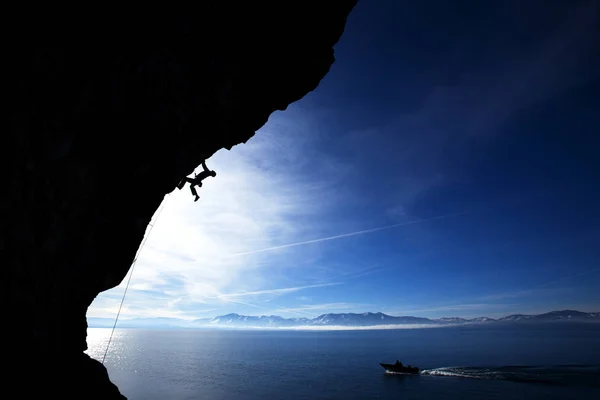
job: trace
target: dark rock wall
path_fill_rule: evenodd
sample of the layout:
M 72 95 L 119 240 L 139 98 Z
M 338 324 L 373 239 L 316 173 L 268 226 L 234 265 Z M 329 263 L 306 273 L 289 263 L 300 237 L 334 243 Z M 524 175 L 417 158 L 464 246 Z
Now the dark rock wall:
M 105 15 L 72 11 L 4 16 L 12 35 L 3 51 L 4 67 L 2 94 L 7 112 L 1 146 L 3 194 L 1 201 L 0 250 L 7 310 L 7 341 L 15 379 L 34 376 L 66 395 L 77 384 L 96 386 L 97 382 L 105 382 L 107 391 L 118 397 L 118 390 L 107 381 L 105 369 L 81 353 L 86 349 L 86 309 L 98 293 L 118 285 L 127 273 L 153 213 L 177 182 L 218 150 L 245 142 L 265 123 L 272 112 L 283 109 L 316 88 L 334 61 L 333 47 L 342 34 L 347 16 L 356 0 L 291 2 L 285 1 L 249 2 L 220 0 L 204 2 L 175 13 L 164 10 L 134 15 L 115 10 Z

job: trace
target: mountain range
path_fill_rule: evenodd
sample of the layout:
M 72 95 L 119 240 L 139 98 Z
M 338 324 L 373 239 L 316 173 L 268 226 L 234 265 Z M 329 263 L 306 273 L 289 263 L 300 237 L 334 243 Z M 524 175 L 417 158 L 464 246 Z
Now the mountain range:
M 515 314 L 495 319 L 486 317 L 471 318 L 449 317 L 434 319 L 410 316 L 391 316 L 380 312 L 352 313 L 332 313 L 324 314 L 314 318 L 284 318 L 276 315 L 266 316 L 247 316 L 233 313 L 211 318 L 204 318 L 193 320 L 189 320 L 174 318 L 139 318 L 119 320 L 117 326 L 121 328 L 251 328 L 262 328 L 327 329 L 327 327 L 378 327 L 383 328 L 406 327 L 418 327 L 449 326 L 465 324 L 517 323 L 554 322 L 600 322 L 600 312 L 589 313 L 572 310 L 561 310 L 546 313 L 533 315 Z M 113 327 L 114 319 L 88 317 L 88 327 Z

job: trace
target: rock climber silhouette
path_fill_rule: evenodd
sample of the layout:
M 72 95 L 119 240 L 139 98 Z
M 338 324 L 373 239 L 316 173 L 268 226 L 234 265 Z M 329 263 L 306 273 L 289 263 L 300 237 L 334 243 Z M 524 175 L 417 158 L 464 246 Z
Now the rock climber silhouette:
M 210 176 L 215 178 L 216 172 L 208 169 L 204 160 L 201 164 L 204 170 L 199 173 L 194 175 L 196 176 L 193 178 L 186 177 L 181 180 L 178 185 L 177 184 L 178 189 L 182 189 L 186 182 L 190 182 L 190 189 L 192 193 L 195 197 L 194 201 L 196 201 L 200 198 L 196 190 L 195 186 L 202 187 L 202 180 Z

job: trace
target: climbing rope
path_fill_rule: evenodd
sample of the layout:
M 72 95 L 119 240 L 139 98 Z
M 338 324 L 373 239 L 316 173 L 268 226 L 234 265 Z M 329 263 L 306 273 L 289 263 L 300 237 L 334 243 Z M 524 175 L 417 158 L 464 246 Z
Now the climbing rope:
M 155 217 L 153 222 L 149 223 L 150 228 L 144 238 L 140 246 L 132 263 L 130 270 L 129 277 L 126 284 L 125 290 L 123 294 L 113 327 L 112 328 L 107 345 L 102 361 L 102 364 L 104 364 L 111 342 L 114 333 L 120 314 L 128 289 L 134 270 L 137 260 L 152 230 L 154 225 L 158 219 L 165 205 L 170 194 L 168 194 L 166 198 L 162 203 Z

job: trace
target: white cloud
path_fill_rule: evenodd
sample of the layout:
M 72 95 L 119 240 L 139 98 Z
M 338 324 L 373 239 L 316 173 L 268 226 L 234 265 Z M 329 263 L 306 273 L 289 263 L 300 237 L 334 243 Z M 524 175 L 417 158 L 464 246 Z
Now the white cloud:
M 155 222 L 148 239 L 139 256 L 122 311 L 122 316 L 195 316 L 196 310 L 209 309 L 235 303 L 256 306 L 249 297 L 258 297 L 262 300 L 301 290 L 302 286 L 315 289 L 331 282 L 297 282 L 298 288 L 278 282 L 277 271 L 294 267 L 287 256 L 291 251 L 285 249 L 264 254 L 251 254 L 258 249 L 269 248 L 299 241 L 320 234 L 323 227 L 323 217 L 332 204 L 332 196 L 337 195 L 330 184 L 342 178 L 345 169 L 343 165 L 314 153 L 311 120 L 297 117 L 301 110 L 288 109 L 285 113 L 274 113 L 267 125 L 245 144 L 236 146 L 230 151 L 221 150 L 207 161 L 208 167 L 218 172 L 216 178 L 208 177 L 198 192 L 201 200 L 194 202 L 188 184 L 181 190 L 176 189 L 166 198 L 162 212 Z M 115 316 L 127 278 L 119 286 L 99 295 L 88 311 L 88 316 Z M 318 260 L 319 248 L 314 247 L 302 249 L 303 259 Z M 230 257 L 241 253 L 249 253 L 244 256 Z

